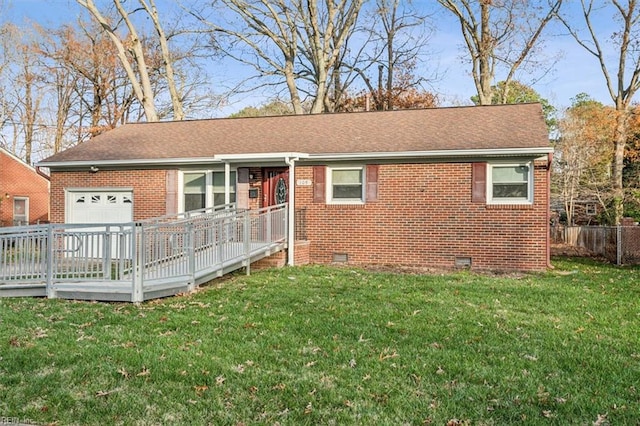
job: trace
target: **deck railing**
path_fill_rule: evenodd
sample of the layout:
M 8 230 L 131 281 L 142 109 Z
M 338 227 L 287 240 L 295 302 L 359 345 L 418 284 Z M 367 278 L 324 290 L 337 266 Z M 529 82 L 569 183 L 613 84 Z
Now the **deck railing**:
M 46 285 L 46 295 L 56 298 L 56 286 L 60 284 L 81 286 L 89 284 L 119 285 L 130 288 L 132 302 L 143 301 L 145 288 L 161 285 L 166 287 L 174 283 L 188 283 L 190 289 L 206 278 L 233 265 L 241 265 L 248 269 L 253 256 L 275 244 L 287 244 L 287 205 L 283 204 L 258 210 L 239 210 L 230 205 L 215 209 L 207 209 L 124 224 L 56 224 L 7 228 L 0 228 L 0 286 L 10 284 L 42 283 Z

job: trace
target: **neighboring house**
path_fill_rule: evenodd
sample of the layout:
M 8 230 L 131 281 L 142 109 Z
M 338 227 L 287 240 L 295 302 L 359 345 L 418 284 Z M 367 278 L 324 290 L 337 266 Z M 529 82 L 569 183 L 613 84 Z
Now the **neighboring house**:
M 549 264 L 549 167 L 552 150 L 540 104 L 510 105 L 354 113 L 127 124 L 43 161 L 41 165 L 51 169 L 52 221 L 76 223 L 130 221 L 233 202 L 240 208 L 257 208 L 289 201 L 290 223 L 289 264 L 342 262 L 363 265 L 410 265 L 420 267 L 513 270 L 544 270 Z
M 603 212 L 602 206 L 598 200 L 594 198 L 592 199 L 585 199 L 575 200 L 573 203 L 573 211 L 572 226 L 596 226 L 600 225 L 600 216 Z M 556 221 L 562 224 L 566 224 L 567 220 L 567 214 L 564 203 L 560 200 L 552 200 L 551 203 L 552 216 L 556 217 Z
M 47 222 L 49 218 L 49 180 L 47 176 L 25 163 L 20 159 L 4 149 L 0 148 L 0 226 L 24 225 Z

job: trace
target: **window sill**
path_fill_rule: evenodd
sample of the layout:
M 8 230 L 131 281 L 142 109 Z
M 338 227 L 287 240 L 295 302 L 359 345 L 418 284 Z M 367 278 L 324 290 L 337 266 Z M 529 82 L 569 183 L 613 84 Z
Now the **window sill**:
M 534 209 L 534 205 L 532 203 L 528 203 L 526 204 L 488 204 L 486 205 L 486 209 L 491 210 L 530 210 Z
M 364 203 L 328 203 L 327 202 L 326 207 L 332 209 L 359 209 L 364 208 L 366 204 Z

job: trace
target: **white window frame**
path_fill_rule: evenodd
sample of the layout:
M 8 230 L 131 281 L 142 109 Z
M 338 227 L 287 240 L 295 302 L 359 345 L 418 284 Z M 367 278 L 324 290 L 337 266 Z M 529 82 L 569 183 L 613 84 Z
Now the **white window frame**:
M 184 200 L 185 195 L 184 192 L 184 174 L 205 174 L 205 208 L 213 207 L 214 203 L 213 182 L 213 173 L 225 173 L 225 168 L 215 168 L 213 169 L 204 169 L 184 170 L 180 170 L 178 177 L 179 200 L 178 207 L 180 212 L 184 212 L 185 205 Z M 235 172 L 235 182 L 231 182 L 234 186 L 234 192 L 229 187 L 229 194 L 236 194 L 236 201 L 237 199 L 237 186 L 238 172 L 236 168 L 231 168 L 229 171 L 230 175 Z
M 527 161 L 523 162 L 495 162 L 487 164 L 487 203 L 492 204 L 505 205 L 503 204 L 514 205 L 532 205 L 534 198 L 534 166 L 533 161 Z M 521 167 L 523 166 L 528 167 L 527 192 L 527 198 L 515 197 L 508 198 L 504 197 L 493 198 L 493 167 Z
M 364 165 L 350 165 L 348 166 L 329 166 L 326 168 L 327 172 L 326 181 L 326 196 L 327 204 L 359 205 L 366 203 L 366 169 Z M 338 171 L 341 170 L 356 170 L 360 171 L 361 179 L 361 194 L 360 198 L 333 198 L 333 171 Z

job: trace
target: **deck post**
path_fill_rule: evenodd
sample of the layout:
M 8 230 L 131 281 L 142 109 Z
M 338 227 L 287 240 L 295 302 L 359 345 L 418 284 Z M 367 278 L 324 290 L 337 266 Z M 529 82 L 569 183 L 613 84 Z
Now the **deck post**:
M 251 275 L 250 274 L 251 252 L 250 245 L 251 219 L 250 212 L 247 210 L 243 212 L 244 216 L 244 224 L 243 228 L 244 228 L 243 232 L 244 234 L 243 238 L 244 242 L 244 247 L 246 267 L 245 267 L 247 275 Z
M 145 249 L 144 230 L 142 225 L 133 224 L 132 228 L 131 243 L 132 269 L 132 292 L 131 301 L 135 303 L 143 302 L 144 296 L 142 288 L 143 281 L 144 255 Z M 138 237 L 140 239 L 140 243 L 138 246 Z M 138 233 L 138 227 L 140 230 Z
M 118 248 L 119 246 L 118 265 L 118 272 L 117 279 L 122 280 L 124 276 L 125 265 L 126 247 L 126 231 L 122 226 L 118 235 L 119 241 Z
M 111 273 L 111 261 L 110 263 L 111 257 L 111 226 L 107 225 L 104 233 L 103 250 L 102 257 L 103 267 L 103 279 L 112 280 Z
M 218 252 L 218 261 L 221 270 L 224 260 L 224 250 L 223 246 L 225 238 L 224 233 L 224 225 L 225 219 L 220 217 L 217 221 L 217 226 L 215 242 Z
M 53 278 L 54 254 L 55 252 L 54 247 L 55 245 L 53 240 L 54 236 L 53 229 L 55 225 L 49 224 L 47 228 L 47 236 L 46 265 L 46 290 L 47 298 L 56 298 L 56 294 L 53 285 Z
M 272 231 L 273 223 L 272 218 L 272 214 L 273 210 L 272 207 L 269 207 L 266 213 L 266 217 L 263 223 L 265 224 L 266 228 L 266 242 L 270 244 L 273 240 Z
M 186 225 L 187 237 L 188 241 L 187 242 L 188 269 L 188 274 L 190 277 L 190 281 L 188 284 L 188 291 L 195 291 L 195 228 L 193 222 L 188 222 Z

